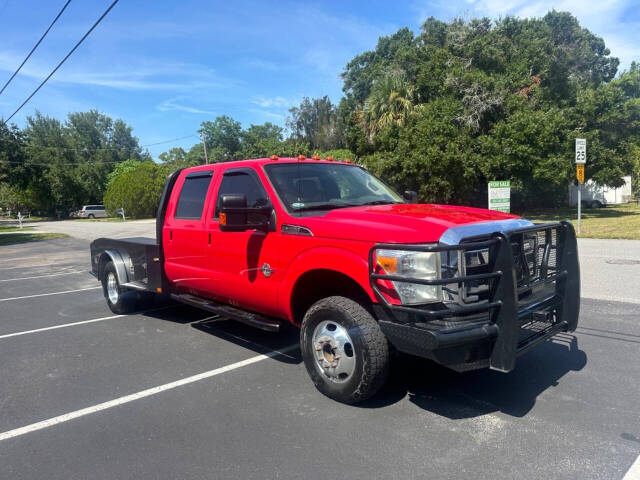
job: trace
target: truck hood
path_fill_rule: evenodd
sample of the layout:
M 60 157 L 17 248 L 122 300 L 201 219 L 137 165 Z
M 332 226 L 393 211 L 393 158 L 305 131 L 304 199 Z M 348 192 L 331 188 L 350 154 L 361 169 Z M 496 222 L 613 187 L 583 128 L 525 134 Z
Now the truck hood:
M 483 228 L 483 232 L 498 231 L 532 224 L 524 220 L 512 222 L 521 218 L 517 216 L 490 210 L 458 206 L 430 204 L 393 204 L 388 205 L 353 207 L 332 210 L 321 216 L 305 217 L 300 223 L 310 228 L 316 237 L 335 238 L 383 243 L 423 243 L 440 241 L 446 231 L 447 243 L 455 243 L 458 236 L 450 234 L 457 230 L 471 231 L 467 228 L 458 229 L 460 227 L 491 222 Z

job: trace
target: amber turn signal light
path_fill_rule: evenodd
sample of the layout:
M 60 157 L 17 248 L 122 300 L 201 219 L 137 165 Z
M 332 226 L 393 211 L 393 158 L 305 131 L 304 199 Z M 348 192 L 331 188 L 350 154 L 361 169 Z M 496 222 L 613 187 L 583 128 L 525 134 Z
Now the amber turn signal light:
M 397 257 L 382 256 L 378 256 L 376 260 L 379 266 L 387 273 L 397 273 Z
M 226 227 L 227 221 L 226 213 L 220 213 L 219 216 L 219 224 Z

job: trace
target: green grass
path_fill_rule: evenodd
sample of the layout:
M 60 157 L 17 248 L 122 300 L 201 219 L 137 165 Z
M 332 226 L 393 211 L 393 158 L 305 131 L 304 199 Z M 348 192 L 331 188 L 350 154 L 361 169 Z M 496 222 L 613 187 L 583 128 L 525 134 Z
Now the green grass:
M 61 238 L 66 238 L 70 236 L 62 233 L 7 233 L 0 235 L 0 245 L 11 245 L 31 242 L 54 239 Z
M 582 210 L 581 233 L 579 237 L 587 238 L 630 239 L 640 240 L 640 205 L 636 203 L 608 206 L 603 208 Z M 562 220 L 570 220 L 577 229 L 577 208 L 559 208 L 557 209 L 547 209 L 529 210 L 517 213 L 527 219 L 537 222 L 548 222 Z
M 0 226 L 0 232 L 5 232 L 22 231 L 26 231 L 33 230 L 33 227 L 25 227 L 21 229 L 19 227 L 15 226 Z

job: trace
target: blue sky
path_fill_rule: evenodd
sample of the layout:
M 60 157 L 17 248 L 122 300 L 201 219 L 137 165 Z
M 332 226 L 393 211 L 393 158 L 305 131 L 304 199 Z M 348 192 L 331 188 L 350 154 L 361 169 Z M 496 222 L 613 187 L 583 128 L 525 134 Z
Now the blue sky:
M 584 26 L 601 36 L 626 68 L 632 60 L 640 60 L 640 0 L 558 0 L 522 1 L 518 0 L 358 1 L 305 2 L 301 1 L 201 1 L 121 0 L 105 20 L 14 120 L 20 127 L 35 110 L 62 119 L 70 112 L 94 108 L 130 124 L 142 145 L 195 134 L 201 122 L 226 113 L 246 125 L 268 121 L 283 125 L 289 108 L 299 103 L 303 96 L 318 97 L 326 94 L 338 102 L 342 84 L 339 75 L 347 61 L 360 52 L 375 47 L 377 39 L 406 25 L 415 31 L 429 15 L 444 20 L 482 16 L 497 18 L 502 15 L 541 16 L 552 8 L 573 12 Z M 38 50 L 0 98 L 0 117 L 10 115 L 109 5 L 112 0 L 73 0 Z M 0 85 L 5 82 L 63 5 L 64 0 L 0 0 Z M 148 148 L 154 157 L 173 146 L 188 148 L 199 140 L 193 137 Z

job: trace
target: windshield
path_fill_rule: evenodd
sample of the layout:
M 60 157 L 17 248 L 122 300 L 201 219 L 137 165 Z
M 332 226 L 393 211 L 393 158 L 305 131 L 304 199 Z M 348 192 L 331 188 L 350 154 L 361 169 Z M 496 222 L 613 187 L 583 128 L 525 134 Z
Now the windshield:
M 272 164 L 265 166 L 267 174 L 278 194 L 288 210 L 296 212 L 316 210 L 327 210 L 355 206 L 398 203 L 403 203 L 402 198 L 395 192 L 381 181 L 360 167 L 347 165 L 323 163 L 313 164 L 303 163 Z

